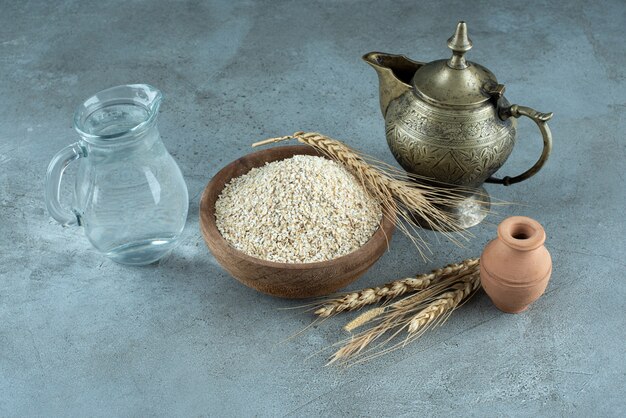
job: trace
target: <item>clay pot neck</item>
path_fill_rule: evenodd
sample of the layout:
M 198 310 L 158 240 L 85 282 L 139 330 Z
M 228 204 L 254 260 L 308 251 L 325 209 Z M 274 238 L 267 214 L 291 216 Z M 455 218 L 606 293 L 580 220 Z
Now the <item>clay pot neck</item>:
M 544 244 L 546 237 L 543 227 L 536 221 L 530 218 L 521 216 L 516 216 L 505 219 L 498 227 L 498 236 L 502 242 L 511 248 L 520 251 L 531 251 L 540 247 Z

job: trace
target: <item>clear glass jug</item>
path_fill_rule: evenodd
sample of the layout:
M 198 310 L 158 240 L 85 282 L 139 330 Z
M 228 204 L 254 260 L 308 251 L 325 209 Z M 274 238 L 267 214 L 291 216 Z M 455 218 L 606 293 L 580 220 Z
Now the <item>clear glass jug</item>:
M 136 84 L 115 87 L 99 92 L 80 105 L 74 114 L 74 128 L 82 139 L 58 152 L 48 166 L 45 188 L 45 200 L 50 215 L 63 225 L 76 224 L 83 226 L 86 236 L 97 250 L 119 263 L 134 265 L 149 264 L 163 257 L 177 244 L 185 224 L 188 208 L 188 192 L 180 169 L 163 144 L 156 124 L 162 93 L 150 85 Z M 62 207 L 59 200 L 61 177 L 66 167 L 75 159 L 79 162 L 71 211 Z

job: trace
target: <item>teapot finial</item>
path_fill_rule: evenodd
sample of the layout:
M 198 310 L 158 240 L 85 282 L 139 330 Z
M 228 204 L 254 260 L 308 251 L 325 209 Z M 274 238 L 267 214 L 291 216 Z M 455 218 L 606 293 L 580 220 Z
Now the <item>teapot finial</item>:
M 464 69 L 468 67 L 467 63 L 464 56 L 465 53 L 472 48 L 472 43 L 467 34 L 467 25 L 463 20 L 458 22 L 454 35 L 448 39 L 448 47 L 453 51 L 453 55 L 448 62 L 448 66 L 454 69 Z

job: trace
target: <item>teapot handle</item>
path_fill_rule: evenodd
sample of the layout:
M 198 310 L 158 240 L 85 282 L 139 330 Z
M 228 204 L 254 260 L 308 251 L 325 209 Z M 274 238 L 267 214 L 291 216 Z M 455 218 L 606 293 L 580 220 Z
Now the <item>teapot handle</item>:
M 65 209 L 61 206 L 59 197 L 61 180 L 63 174 L 68 165 L 73 161 L 86 155 L 79 143 L 74 143 L 60 150 L 53 158 L 48 167 L 45 182 L 45 201 L 49 214 L 58 222 L 65 226 L 79 223 L 77 216 L 70 211 Z
M 527 116 L 535 122 L 541 132 L 543 139 L 543 151 L 538 161 L 529 169 L 520 175 L 513 177 L 506 176 L 501 179 L 492 176 L 485 181 L 488 183 L 502 184 L 506 186 L 513 184 L 518 183 L 531 177 L 541 169 L 547 160 L 551 152 L 552 146 L 552 135 L 547 123 L 552 117 L 554 113 L 541 113 L 531 108 L 517 105 L 514 105 L 500 109 L 499 114 L 502 120 L 512 117 L 517 118 L 521 116 Z

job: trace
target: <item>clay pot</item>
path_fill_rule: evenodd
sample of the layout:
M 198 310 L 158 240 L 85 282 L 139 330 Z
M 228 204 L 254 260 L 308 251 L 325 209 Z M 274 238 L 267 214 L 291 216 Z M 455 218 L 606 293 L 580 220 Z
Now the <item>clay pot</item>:
M 482 254 L 480 262 L 480 274 L 482 286 L 495 305 L 501 310 L 508 313 L 518 313 L 523 311 L 544 293 L 552 271 L 552 262 L 550 254 L 544 245 L 546 235 L 542 226 L 536 221 L 527 217 L 516 216 L 505 219 L 498 227 L 498 237 L 487 244 Z

